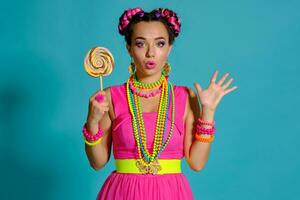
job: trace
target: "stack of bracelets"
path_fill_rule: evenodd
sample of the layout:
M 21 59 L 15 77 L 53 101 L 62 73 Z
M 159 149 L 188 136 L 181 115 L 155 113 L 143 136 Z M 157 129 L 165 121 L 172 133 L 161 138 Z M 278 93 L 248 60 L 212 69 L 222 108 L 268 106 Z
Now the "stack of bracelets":
M 214 134 L 216 129 L 215 126 L 215 122 L 209 122 L 205 121 L 200 118 L 199 117 L 197 121 L 196 128 L 195 139 L 198 141 L 208 143 L 212 142 L 214 139 Z M 102 137 L 104 132 L 103 131 L 100 127 L 97 133 L 98 134 L 92 135 L 87 131 L 86 124 L 84 124 L 83 129 L 83 134 L 85 142 L 88 145 L 93 146 L 101 142 Z M 206 128 L 203 126 L 210 126 L 210 128 Z M 208 135 L 209 137 L 206 136 Z
M 86 144 L 90 146 L 93 146 L 99 143 L 102 139 L 102 137 L 104 132 L 99 126 L 99 129 L 97 133 L 98 134 L 92 135 L 87 131 L 86 124 L 84 124 L 83 129 L 83 133 L 84 139 Z
M 214 139 L 214 134 L 216 129 L 215 126 L 215 122 L 209 122 L 205 121 L 200 118 L 199 117 L 197 123 L 196 128 L 195 139 L 198 141 L 206 143 L 209 143 L 213 141 Z M 204 126 L 210 126 L 209 128 L 205 128 Z M 203 137 L 204 136 L 206 137 Z M 207 137 L 208 136 L 210 137 Z

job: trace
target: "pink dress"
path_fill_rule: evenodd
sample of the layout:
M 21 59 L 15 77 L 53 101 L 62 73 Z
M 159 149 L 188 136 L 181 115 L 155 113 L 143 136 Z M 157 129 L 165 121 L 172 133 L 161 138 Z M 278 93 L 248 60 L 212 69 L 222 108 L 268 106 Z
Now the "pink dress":
M 118 173 L 114 170 L 107 178 L 98 194 L 97 199 L 100 200 L 181 200 L 189 200 L 194 199 L 189 183 L 186 177 L 183 173 L 163 174 L 158 174 L 154 175 L 150 174 L 140 174 Z M 138 155 L 133 132 L 131 117 L 127 101 L 126 92 L 126 83 L 120 85 L 111 87 L 111 96 L 115 114 L 116 117 L 112 124 L 113 155 L 115 159 L 124 159 L 126 158 L 137 159 Z M 181 86 L 174 86 L 175 106 L 175 123 L 172 137 L 164 151 L 159 155 L 159 159 L 183 159 L 184 155 L 184 123 L 183 119 L 188 91 L 187 87 Z M 150 152 L 152 152 L 152 145 L 153 143 L 157 112 L 143 112 L 143 116 L 147 135 L 147 145 Z M 171 124 L 171 109 L 169 109 L 167 129 L 166 135 L 168 135 Z

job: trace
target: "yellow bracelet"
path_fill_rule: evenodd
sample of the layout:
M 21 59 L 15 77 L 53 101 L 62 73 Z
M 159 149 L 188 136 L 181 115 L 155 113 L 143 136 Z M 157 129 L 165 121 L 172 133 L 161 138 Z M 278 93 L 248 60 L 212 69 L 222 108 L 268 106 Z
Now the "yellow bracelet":
M 196 140 L 201 142 L 208 143 L 212 142 L 214 139 L 214 135 L 210 135 L 210 137 L 206 138 L 207 137 L 202 137 L 203 134 L 196 133 L 195 136 Z
M 92 146 L 96 145 L 100 143 L 103 137 L 100 137 L 99 139 L 93 142 L 90 142 L 88 141 L 84 138 L 85 143 L 90 146 Z

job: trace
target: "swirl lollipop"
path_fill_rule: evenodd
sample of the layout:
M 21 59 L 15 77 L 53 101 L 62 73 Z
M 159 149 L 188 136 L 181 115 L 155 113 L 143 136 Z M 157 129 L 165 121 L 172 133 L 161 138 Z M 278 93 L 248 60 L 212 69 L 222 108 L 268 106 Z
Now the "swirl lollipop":
M 84 66 L 86 71 L 90 76 L 95 77 L 100 77 L 100 84 L 101 90 L 103 90 L 102 77 L 103 76 L 107 76 L 113 71 L 114 65 L 114 59 L 111 53 L 107 48 L 101 47 L 96 47 L 91 49 L 90 49 L 86 55 L 84 61 Z

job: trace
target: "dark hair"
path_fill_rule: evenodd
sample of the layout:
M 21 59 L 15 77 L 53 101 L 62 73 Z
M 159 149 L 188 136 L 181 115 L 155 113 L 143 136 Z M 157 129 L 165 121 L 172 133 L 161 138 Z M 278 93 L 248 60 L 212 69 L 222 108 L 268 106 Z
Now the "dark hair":
M 119 24 L 118 28 L 120 34 L 125 36 L 126 43 L 131 46 L 131 37 L 133 32 L 133 28 L 135 24 L 142 21 L 146 22 L 157 21 L 162 22 L 165 26 L 168 32 L 169 38 L 169 44 L 171 45 L 179 34 L 181 25 L 180 21 L 176 13 L 171 10 L 167 9 L 160 8 L 152 10 L 151 12 L 144 12 L 142 8 L 132 8 L 134 9 L 129 9 L 125 11 L 124 12 L 119 19 Z

